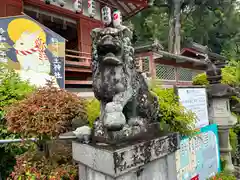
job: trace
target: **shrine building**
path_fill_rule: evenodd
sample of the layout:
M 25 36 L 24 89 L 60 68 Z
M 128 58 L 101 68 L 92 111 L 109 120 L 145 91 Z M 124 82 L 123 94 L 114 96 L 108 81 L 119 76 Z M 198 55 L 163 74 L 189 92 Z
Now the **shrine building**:
M 71 91 L 78 92 L 85 92 L 87 96 L 91 96 L 91 61 L 91 40 L 90 33 L 93 28 L 99 27 L 103 27 L 103 15 L 110 13 L 107 11 L 114 12 L 119 11 L 123 21 L 130 18 L 142 10 L 149 7 L 148 0 L 4 0 L 6 1 L 0 0 L 0 17 L 15 16 L 20 15 L 24 13 L 42 24 L 66 39 L 65 66 L 65 88 Z M 192 79 L 195 75 L 204 71 L 206 67 L 206 63 L 204 61 L 205 56 L 201 51 L 202 48 L 188 47 L 182 49 L 181 55 L 176 55 L 166 52 L 159 43 L 154 43 L 146 44 L 146 43 L 142 46 L 136 45 L 136 55 L 140 71 L 151 77 L 160 80 L 165 86 L 171 86 L 176 84 L 183 85 L 188 85 L 192 83 Z M 212 58 L 216 58 L 213 54 Z

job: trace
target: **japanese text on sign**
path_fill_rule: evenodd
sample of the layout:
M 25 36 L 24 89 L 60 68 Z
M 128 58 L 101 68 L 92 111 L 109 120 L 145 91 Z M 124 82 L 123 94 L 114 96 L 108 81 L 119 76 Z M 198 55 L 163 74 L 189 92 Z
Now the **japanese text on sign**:
M 61 70 L 61 62 L 60 62 L 58 57 L 55 56 L 53 60 L 53 68 L 54 72 L 53 73 L 57 80 L 58 79 L 62 79 L 64 77 L 62 77 L 60 72 Z M 56 38 L 51 38 L 52 43 L 55 45 L 55 54 L 58 54 L 58 39 Z
M 209 125 L 208 114 L 207 102 L 207 98 L 206 89 L 201 87 L 197 88 L 185 87 L 180 87 L 182 88 L 177 88 L 177 91 L 179 98 L 180 103 L 188 110 L 189 110 L 196 114 L 197 119 L 195 127 L 198 128 L 200 128 Z

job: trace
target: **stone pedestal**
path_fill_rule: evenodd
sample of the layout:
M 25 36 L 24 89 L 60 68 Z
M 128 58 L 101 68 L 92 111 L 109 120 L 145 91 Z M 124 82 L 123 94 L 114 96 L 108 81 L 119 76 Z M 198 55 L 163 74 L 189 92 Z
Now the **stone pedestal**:
M 115 146 L 112 146 L 104 144 L 100 144 L 96 145 L 92 144 L 82 144 L 75 141 L 72 145 L 73 153 L 73 159 L 79 163 L 79 179 L 82 180 L 177 180 L 175 152 L 179 147 L 180 139 L 177 133 L 170 134 L 142 141 L 125 144 L 119 144 Z
M 219 137 L 220 143 L 219 141 L 220 147 L 221 158 L 225 161 L 225 165 L 224 170 L 231 172 L 234 172 L 235 170 L 234 166 L 232 162 L 232 158 L 231 154 L 232 148 L 230 144 L 229 135 L 229 129 L 233 126 L 219 126 L 218 129 L 219 133 Z
M 234 167 L 232 162 L 231 153 L 232 149 L 230 144 L 229 135 L 229 129 L 230 129 L 237 123 L 237 119 L 231 114 L 229 100 L 229 96 L 222 96 L 215 97 L 217 96 L 212 96 L 212 97 L 209 101 L 209 118 L 210 122 L 218 125 L 219 137 L 220 150 L 221 156 L 225 161 L 225 169 L 223 170 L 227 170 L 231 172 L 234 172 Z

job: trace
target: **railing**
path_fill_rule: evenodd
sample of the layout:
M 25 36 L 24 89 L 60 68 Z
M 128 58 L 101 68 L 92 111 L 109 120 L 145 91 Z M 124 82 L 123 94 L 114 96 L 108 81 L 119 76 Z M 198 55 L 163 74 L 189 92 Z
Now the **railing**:
M 89 53 L 78 51 L 74 50 L 66 49 L 65 57 L 65 71 L 68 72 L 83 73 L 87 73 L 88 76 L 91 77 L 91 72 L 92 72 L 90 67 L 91 63 L 91 54 Z M 65 85 L 90 85 L 93 83 L 89 80 L 80 78 L 83 76 L 76 74 L 72 77 L 67 77 L 69 78 L 65 80 Z
M 33 142 L 39 140 L 36 138 L 28 138 L 26 139 L 0 139 L 0 144 L 4 144 L 15 143 L 27 142 L 31 142 L 31 141 Z M 77 137 L 73 135 L 69 136 L 61 136 L 61 135 L 57 138 L 54 139 L 57 140 L 67 140 L 76 139 Z
M 91 55 L 90 53 L 82 52 L 79 51 L 66 49 L 66 53 L 65 55 L 66 59 L 65 60 L 65 64 L 71 66 L 75 66 L 90 67 L 91 61 Z
M 193 79 L 197 74 L 205 72 L 203 71 L 197 70 L 185 68 L 177 67 L 170 65 L 165 65 L 157 63 L 156 64 L 156 78 L 164 82 L 169 82 L 170 84 L 172 83 L 184 85 L 191 85 Z

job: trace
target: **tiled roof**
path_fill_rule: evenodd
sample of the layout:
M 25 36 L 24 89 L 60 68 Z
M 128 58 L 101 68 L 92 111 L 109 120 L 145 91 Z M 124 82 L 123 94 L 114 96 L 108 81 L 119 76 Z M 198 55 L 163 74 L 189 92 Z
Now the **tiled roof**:
M 112 7 L 113 8 L 120 10 L 122 14 L 124 19 L 130 17 L 134 15 L 138 12 L 148 7 L 148 0 L 97 0 L 100 2 Z

